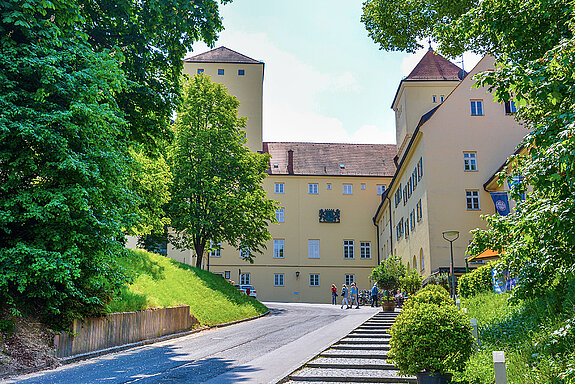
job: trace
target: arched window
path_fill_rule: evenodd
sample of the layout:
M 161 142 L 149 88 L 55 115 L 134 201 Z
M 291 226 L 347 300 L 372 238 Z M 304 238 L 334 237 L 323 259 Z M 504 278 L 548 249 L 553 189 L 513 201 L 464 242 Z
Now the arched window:
M 408 271 L 411 270 L 410 266 L 410 262 L 408 262 L 407 265 L 407 269 Z
M 413 269 L 417 271 L 417 260 L 415 254 L 413 257 Z
M 420 252 L 420 261 L 421 269 L 423 270 L 425 268 L 424 259 L 423 249 L 421 247 Z

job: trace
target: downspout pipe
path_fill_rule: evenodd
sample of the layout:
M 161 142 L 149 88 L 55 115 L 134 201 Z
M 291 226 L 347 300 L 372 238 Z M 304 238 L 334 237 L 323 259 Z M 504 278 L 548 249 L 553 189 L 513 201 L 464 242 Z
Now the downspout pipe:
M 391 205 L 391 201 L 388 195 L 386 195 L 386 199 L 388 200 L 389 204 L 389 219 L 390 237 L 390 249 L 392 255 L 393 253 L 393 235 L 392 218 Z

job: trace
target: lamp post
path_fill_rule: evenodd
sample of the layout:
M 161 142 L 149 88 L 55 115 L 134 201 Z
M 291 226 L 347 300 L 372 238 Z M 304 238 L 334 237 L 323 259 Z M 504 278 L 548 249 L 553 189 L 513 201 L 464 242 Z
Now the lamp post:
M 451 293 L 452 299 L 456 300 L 455 299 L 455 283 L 454 272 L 453 251 L 453 247 L 452 245 L 454 241 L 458 239 L 459 235 L 459 231 L 454 230 L 451 230 L 447 231 L 441 232 L 444 239 L 450 242 L 451 260 L 450 264 L 451 282 Z

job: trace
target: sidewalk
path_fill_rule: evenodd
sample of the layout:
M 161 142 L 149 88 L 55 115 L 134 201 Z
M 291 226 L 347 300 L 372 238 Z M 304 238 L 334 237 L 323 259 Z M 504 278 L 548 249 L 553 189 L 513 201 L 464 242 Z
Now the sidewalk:
M 318 306 L 333 307 L 335 313 L 345 312 L 347 316 L 306 335 L 250 362 L 249 367 L 253 369 L 248 373 L 229 372 L 216 377 L 206 382 L 210 384 L 228 384 L 233 382 L 252 383 L 256 384 L 269 383 L 275 384 L 299 367 L 348 334 L 375 314 L 381 311 L 380 307 L 375 308 L 364 306 L 357 310 L 353 309 L 348 310 L 340 309 L 339 305 L 335 306 L 328 304 L 310 304 L 310 306 Z M 263 303 L 267 305 L 274 303 Z M 281 305 L 290 305 L 285 303 Z M 299 303 L 294 305 L 303 305 Z

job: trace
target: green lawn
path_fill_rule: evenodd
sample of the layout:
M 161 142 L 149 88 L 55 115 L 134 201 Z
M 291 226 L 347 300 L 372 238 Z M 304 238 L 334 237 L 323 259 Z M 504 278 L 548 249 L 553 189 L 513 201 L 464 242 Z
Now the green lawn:
M 186 265 L 160 255 L 151 253 L 141 250 L 134 250 L 131 257 L 126 261 L 124 266 L 133 277 L 133 281 L 109 306 L 109 312 L 133 311 L 151 308 L 172 306 L 184 304 L 190 306 L 191 314 L 197 318 L 201 325 L 214 325 L 242 319 L 265 313 L 267 309 L 263 304 L 243 294 L 221 277 L 212 273 Z
M 505 351 L 509 384 L 575 383 L 575 330 L 574 311 L 572 300 L 561 301 L 561 294 L 550 291 L 549 295 L 528 301 L 511 302 L 509 294 L 482 293 L 467 299 L 462 299 L 462 306 L 467 308 L 469 317 L 477 319 L 482 343 L 481 348 L 471 358 L 464 373 L 455 374 L 453 382 L 473 384 L 493 383 L 494 375 L 492 351 Z

